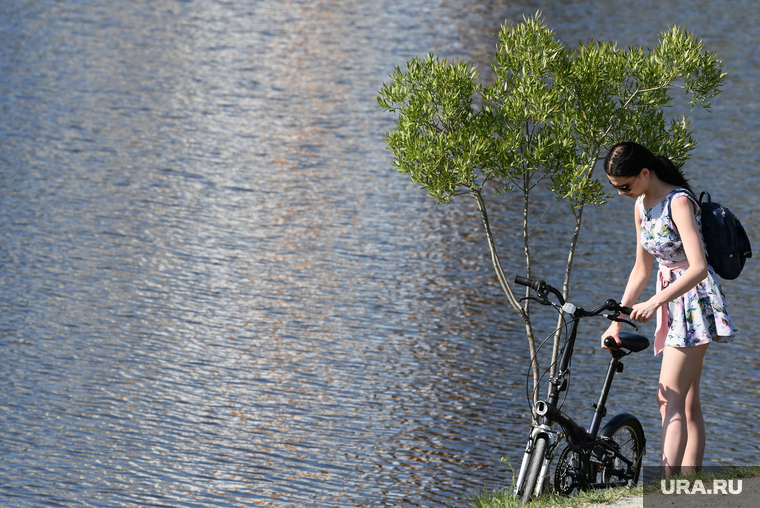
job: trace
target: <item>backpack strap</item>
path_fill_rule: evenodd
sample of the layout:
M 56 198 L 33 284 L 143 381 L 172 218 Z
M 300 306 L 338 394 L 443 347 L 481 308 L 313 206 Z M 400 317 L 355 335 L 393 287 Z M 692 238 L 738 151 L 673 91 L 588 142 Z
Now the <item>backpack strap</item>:
M 701 210 L 701 205 L 703 197 L 707 194 L 707 202 L 711 201 L 710 195 L 705 191 L 701 193 L 699 200 L 698 200 L 693 192 L 687 189 L 681 188 L 673 191 L 667 204 L 668 216 L 670 218 L 673 225 L 676 230 L 675 232 L 678 233 L 676 224 L 672 219 L 671 203 L 674 198 L 680 194 L 686 194 L 692 201 L 696 205 L 695 216 L 698 211 Z

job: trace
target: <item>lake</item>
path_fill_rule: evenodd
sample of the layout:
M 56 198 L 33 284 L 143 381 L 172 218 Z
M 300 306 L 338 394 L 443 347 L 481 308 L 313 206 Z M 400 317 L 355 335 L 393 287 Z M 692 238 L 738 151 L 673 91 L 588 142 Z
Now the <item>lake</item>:
M 734 209 L 756 243 L 760 241 L 758 134 L 760 121 L 759 15 L 754 2 L 598 1 L 315 1 L 171 0 L 112 2 L 101 0 L 4 0 L 0 6 L 0 291 L 0 499 L 3 506 L 301 507 L 462 506 L 481 489 L 507 486 L 513 475 L 503 457 L 518 468 L 530 422 L 525 383 L 529 357 L 524 331 L 497 285 L 475 203 L 465 196 L 444 207 L 394 170 L 381 136 L 393 127 L 393 117 L 376 108 L 376 94 L 395 66 L 426 53 L 478 63 L 485 77 L 499 27 L 538 11 L 567 46 L 591 39 L 653 47 L 672 23 L 686 26 L 723 60 L 728 78 L 710 113 L 695 110 L 691 117 L 699 145 L 685 169 L 693 184 Z M 739 280 L 723 283 L 739 334 L 734 344 L 710 346 L 703 374 L 702 398 L 708 430 L 705 464 L 758 463 L 760 432 L 751 422 L 760 412 L 757 380 L 760 354 L 751 322 L 760 272 L 752 259 Z M 573 276 L 572 302 L 589 307 L 621 295 L 634 257 L 631 201 L 616 196 L 605 207 L 587 211 Z M 628 359 L 609 402 L 610 415 L 635 407 L 648 435 L 646 466 L 659 463 L 660 421 L 654 397 L 660 360 L 648 351 Z M 605 320 L 582 327 L 566 410 L 587 426 L 608 359 L 598 347 Z M 539 194 L 537 205 L 554 209 L 537 230 L 534 274 L 560 284 L 568 240 L 563 212 Z M 507 274 L 523 273 L 518 201 L 492 198 L 489 209 Z M 554 318 L 547 311 L 544 322 L 547 335 Z

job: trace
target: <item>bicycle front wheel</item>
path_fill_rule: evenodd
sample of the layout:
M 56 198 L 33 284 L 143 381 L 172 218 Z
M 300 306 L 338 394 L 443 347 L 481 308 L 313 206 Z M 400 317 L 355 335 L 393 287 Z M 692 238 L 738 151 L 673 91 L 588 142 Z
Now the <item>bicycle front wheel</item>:
M 635 416 L 628 414 L 615 416 L 603 429 L 600 434 L 611 438 L 617 445 L 620 454 L 625 460 L 617 456 L 613 458 L 609 464 L 599 468 L 600 479 L 605 483 L 616 482 L 620 483 L 625 482 L 631 487 L 637 485 L 640 474 L 645 446 L 645 439 L 642 425 Z
M 534 494 L 539 477 L 544 461 L 545 456 L 548 446 L 548 437 L 545 435 L 539 435 L 535 442 L 529 463 L 526 477 L 523 484 L 521 492 L 518 493 L 521 499 L 520 506 L 526 505 Z

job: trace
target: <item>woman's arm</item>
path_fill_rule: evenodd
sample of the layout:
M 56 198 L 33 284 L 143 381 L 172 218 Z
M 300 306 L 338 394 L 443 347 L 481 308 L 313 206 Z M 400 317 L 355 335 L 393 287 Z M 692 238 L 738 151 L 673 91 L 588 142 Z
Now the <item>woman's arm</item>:
M 631 319 L 641 322 L 646 322 L 656 315 L 657 309 L 682 295 L 694 287 L 707 276 L 707 266 L 702 239 L 697 226 L 693 204 L 687 196 L 680 196 L 673 199 L 671 206 L 672 218 L 680 235 L 687 258 L 689 262 L 689 266 L 678 279 L 647 301 L 633 306 L 634 311 L 631 315 Z
M 651 276 L 654 257 L 642 247 L 640 241 L 640 234 L 641 220 L 637 204 L 634 208 L 636 232 L 636 259 L 635 264 L 631 271 L 623 296 L 620 303 L 625 306 L 633 307 L 641 294 Z M 622 323 L 617 322 L 613 322 L 607 330 L 602 335 L 602 347 L 605 348 L 603 342 L 605 337 L 613 336 L 620 345 L 619 334 L 622 328 Z

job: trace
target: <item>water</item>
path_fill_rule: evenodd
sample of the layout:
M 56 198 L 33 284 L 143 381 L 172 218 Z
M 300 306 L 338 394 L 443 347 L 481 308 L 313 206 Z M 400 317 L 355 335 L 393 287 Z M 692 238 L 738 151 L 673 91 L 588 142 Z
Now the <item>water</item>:
M 548 23 L 568 45 L 589 38 L 652 46 L 669 22 L 687 25 L 724 59 L 729 78 L 711 113 L 694 112 L 699 147 L 687 169 L 697 188 L 715 188 L 714 198 L 730 202 L 753 238 L 760 238 L 756 206 L 758 106 L 757 14 L 751 1 L 680 5 L 676 2 L 371 2 L 173 1 L 115 3 L 91 0 L 61 2 L 6 0 L 0 7 L 0 346 L 3 352 L 0 397 L 0 499 L 2 506 L 462 506 L 485 485 L 499 488 L 512 478 L 501 457 L 518 464 L 528 423 L 524 379 L 527 355 L 524 335 L 496 285 L 474 203 L 464 199 L 442 207 L 392 170 L 381 136 L 393 119 L 375 108 L 375 94 L 394 66 L 428 52 L 487 65 L 498 26 L 541 8 Z M 760 362 L 750 322 L 759 273 L 752 260 L 740 280 L 724 284 L 741 338 L 735 345 L 711 347 L 703 376 L 703 401 L 708 422 L 707 464 L 758 462 L 758 431 L 746 421 L 759 414 L 755 376 Z M 608 240 L 631 234 L 631 203 L 617 199 L 588 215 L 575 269 L 574 301 L 585 306 L 621 293 L 634 252 Z M 610 414 L 635 406 L 649 437 L 647 461 L 654 464 L 659 446 L 659 423 L 653 393 L 660 361 L 646 354 L 629 360 L 610 403 Z M 589 339 L 579 347 L 568 406 L 586 424 L 606 360 L 597 348 L 599 330 L 588 326 Z M 539 239 L 536 270 L 552 282 L 559 282 L 565 243 L 550 233 L 563 225 L 558 212 Z M 512 215 L 518 203 L 492 202 L 491 214 L 509 272 L 520 270 Z

